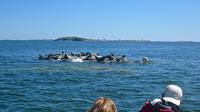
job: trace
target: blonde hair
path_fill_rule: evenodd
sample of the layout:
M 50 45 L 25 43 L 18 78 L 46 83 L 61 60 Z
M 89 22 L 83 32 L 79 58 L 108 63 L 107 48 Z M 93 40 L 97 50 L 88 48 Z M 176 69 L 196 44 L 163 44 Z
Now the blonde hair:
M 93 105 L 87 112 L 117 112 L 117 109 L 115 103 L 109 98 L 99 97 L 101 98 L 99 98 L 95 101 Z

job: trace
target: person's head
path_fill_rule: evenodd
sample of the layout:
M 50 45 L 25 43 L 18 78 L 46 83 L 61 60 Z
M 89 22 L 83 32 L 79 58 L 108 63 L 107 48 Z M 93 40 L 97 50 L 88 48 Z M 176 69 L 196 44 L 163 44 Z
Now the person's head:
M 163 100 L 174 104 L 178 106 L 180 105 L 181 99 L 183 95 L 182 90 L 179 86 L 175 85 L 168 85 L 165 90 L 163 94 Z
M 99 98 L 95 101 L 93 105 L 87 112 L 117 112 L 117 109 L 115 103 L 109 98 L 101 97 Z

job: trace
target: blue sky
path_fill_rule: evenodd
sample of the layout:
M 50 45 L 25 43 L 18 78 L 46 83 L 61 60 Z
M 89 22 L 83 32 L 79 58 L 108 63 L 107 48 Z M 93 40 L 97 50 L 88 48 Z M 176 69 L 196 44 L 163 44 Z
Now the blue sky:
M 65 36 L 76 36 L 92 38 L 97 39 L 143 39 L 147 40 L 170 41 L 200 41 L 200 0 L 0 0 L 0 39 L 15 39 L 19 40 L 40 39 L 53 39 Z

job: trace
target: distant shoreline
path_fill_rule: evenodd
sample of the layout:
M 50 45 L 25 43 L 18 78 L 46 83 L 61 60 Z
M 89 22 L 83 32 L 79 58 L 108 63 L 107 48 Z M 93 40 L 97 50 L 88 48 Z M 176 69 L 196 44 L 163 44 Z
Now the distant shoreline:
M 142 42 L 140 43 L 144 42 L 151 43 L 155 42 L 166 43 L 200 43 L 200 41 L 142 41 L 128 40 L 119 40 L 121 41 L 117 40 L 108 40 L 104 41 L 75 41 L 78 42 L 129 42 L 138 43 Z M 38 39 L 24 40 L 12 40 L 7 39 L 3 40 L 0 40 L 1 41 L 56 41 L 53 39 Z M 64 40 L 63 42 L 65 42 Z
M 182 43 L 187 42 L 199 42 L 197 41 L 155 41 L 140 39 L 127 40 L 119 39 L 114 40 L 100 39 L 92 39 L 80 37 L 74 36 L 71 36 L 67 37 L 63 37 L 55 39 L 55 41 L 93 41 L 108 42 L 184 42 Z
M 118 39 L 114 40 L 100 39 L 92 39 L 80 37 L 74 36 L 69 36 L 67 37 L 63 37 L 55 39 L 32 39 L 28 40 L 27 38 L 27 40 L 23 39 L 19 40 L 13 39 L 4 39 L 0 40 L 1 41 L 76 41 L 91 42 L 170 42 L 174 43 L 172 42 L 183 43 L 189 43 L 187 42 L 192 43 L 196 43 L 200 42 L 200 41 L 154 41 L 150 40 L 138 39 L 128 40 Z

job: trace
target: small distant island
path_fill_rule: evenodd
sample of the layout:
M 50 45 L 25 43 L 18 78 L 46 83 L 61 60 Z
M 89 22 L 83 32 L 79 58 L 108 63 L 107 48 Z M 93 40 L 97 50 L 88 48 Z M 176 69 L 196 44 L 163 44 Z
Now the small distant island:
M 123 42 L 150 42 L 150 40 L 145 40 L 141 39 L 135 40 L 123 40 L 119 39 L 117 40 L 113 40 L 99 39 L 92 39 L 80 37 L 74 36 L 65 36 L 67 37 L 63 37 L 55 39 L 54 41 L 99 41 L 110 42 L 110 41 L 114 42 L 118 41 Z
M 97 41 L 93 39 L 89 39 L 75 36 L 71 36 L 67 37 L 62 37 L 54 40 L 57 41 Z

